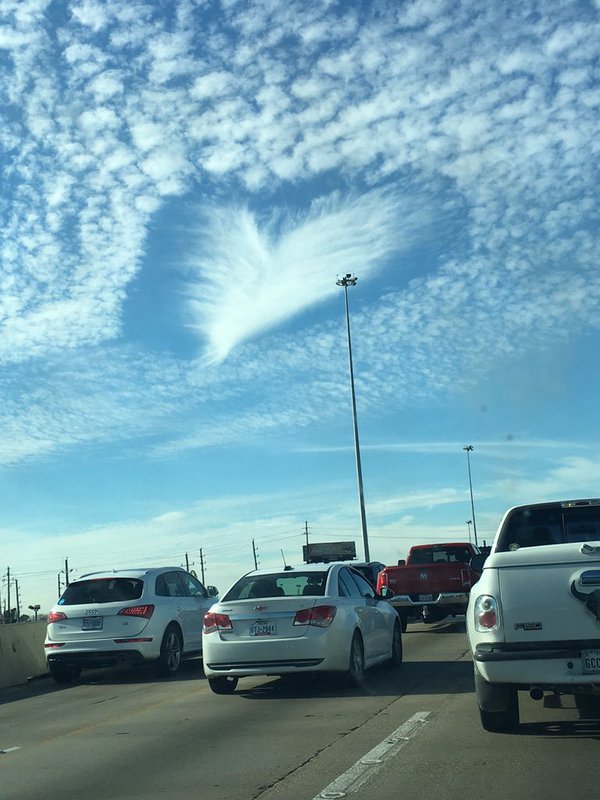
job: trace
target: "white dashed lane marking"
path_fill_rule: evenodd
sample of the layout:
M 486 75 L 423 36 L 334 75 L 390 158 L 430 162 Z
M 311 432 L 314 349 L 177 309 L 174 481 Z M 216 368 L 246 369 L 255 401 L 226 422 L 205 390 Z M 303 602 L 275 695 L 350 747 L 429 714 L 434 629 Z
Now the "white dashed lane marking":
M 318 794 L 313 800 L 332 800 L 345 797 L 349 793 L 354 792 L 363 784 L 365 780 L 380 770 L 390 758 L 398 753 L 423 727 L 430 713 L 429 711 L 416 713 L 389 736 L 360 759 L 344 773 L 337 778 Z

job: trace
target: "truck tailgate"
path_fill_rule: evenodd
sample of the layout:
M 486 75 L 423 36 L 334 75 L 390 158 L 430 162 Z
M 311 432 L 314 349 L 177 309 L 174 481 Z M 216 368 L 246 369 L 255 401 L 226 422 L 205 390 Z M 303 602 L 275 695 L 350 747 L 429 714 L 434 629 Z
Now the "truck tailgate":
M 444 563 L 424 566 L 412 566 L 408 565 L 396 568 L 390 575 L 389 586 L 396 594 L 407 595 L 438 594 L 442 592 L 458 592 L 467 590 L 471 587 L 470 572 L 466 564 L 454 563 L 450 564 Z
M 573 545 L 555 545 L 547 548 L 536 548 L 538 563 L 519 563 L 519 553 L 504 554 L 497 562 L 500 591 L 503 628 L 507 643 L 531 642 L 538 639 L 542 642 L 552 642 L 600 639 L 600 621 L 594 609 L 600 614 L 600 558 L 583 556 Z M 542 550 L 548 554 L 539 557 Z

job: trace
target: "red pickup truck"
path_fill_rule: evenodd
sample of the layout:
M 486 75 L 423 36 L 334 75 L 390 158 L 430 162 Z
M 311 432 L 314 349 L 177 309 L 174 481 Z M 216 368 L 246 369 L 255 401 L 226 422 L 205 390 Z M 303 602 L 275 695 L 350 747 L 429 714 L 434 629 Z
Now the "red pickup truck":
M 385 589 L 392 591 L 389 601 L 396 609 L 402 621 L 402 629 L 406 630 L 407 622 L 417 619 L 427 622 L 439 621 L 447 616 L 465 613 L 471 587 L 480 578 L 480 573 L 473 570 L 469 563 L 472 557 L 481 551 L 469 542 L 416 545 L 410 548 L 406 561 L 399 561 L 397 566 L 387 566 L 378 574 L 377 592 L 385 595 Z

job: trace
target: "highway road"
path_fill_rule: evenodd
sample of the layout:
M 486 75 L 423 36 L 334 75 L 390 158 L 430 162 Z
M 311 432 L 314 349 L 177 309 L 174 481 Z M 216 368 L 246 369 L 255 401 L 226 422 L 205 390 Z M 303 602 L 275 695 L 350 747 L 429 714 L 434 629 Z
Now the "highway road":
M 86 672 L 76 685 L 61 687 L 44 678 L 0 693 L 0 800 L 180 800 L 309 800 L 335 798 L 390 800 L 461 800 L 485 797 L 495 800 L 590 798 L 597 795 L 597 758 L 600 735 L 600 704 L 564 699 L 559 709 L 520 695 L 522 724 L 515 734 L 489 734 L 481 729 L 473 691 L 472 665 L 462 620 L 429 625 L 410 625 L 404 637 L 405 662 L 400 669 L 378 668 L 368 673 L 364 688 L 348 690 L 332 679 L 244 679 L 233 696 L 216 696 L 210 692 L 199 661 L 188 662 L 174 681 L 157 680 L 150 670 L 139 673 L 127 668 Z

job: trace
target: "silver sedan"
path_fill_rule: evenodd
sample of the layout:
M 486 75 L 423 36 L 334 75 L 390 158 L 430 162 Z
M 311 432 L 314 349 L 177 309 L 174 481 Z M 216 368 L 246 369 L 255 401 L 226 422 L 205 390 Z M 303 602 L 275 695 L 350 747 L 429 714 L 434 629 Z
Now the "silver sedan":
M 402 635 L 399 617 L 389 602 L 381 597 L 360 573 L 347 564 L 333 563 L 286 567 L 280 570 L 256 570 L 241 577 L 205 615 L 203 627 L 203 650 L 204 670 L 213 691 L 219 695 L 234 692 L 240 677 L 262 675 L 282 675 L 324 671 L 342 673 L 351 684 L 361 684 L 365 669 L 386 661 L 395 667 L 402 663 Z

